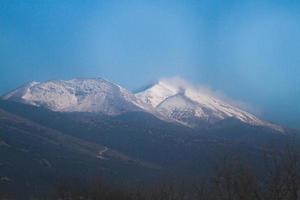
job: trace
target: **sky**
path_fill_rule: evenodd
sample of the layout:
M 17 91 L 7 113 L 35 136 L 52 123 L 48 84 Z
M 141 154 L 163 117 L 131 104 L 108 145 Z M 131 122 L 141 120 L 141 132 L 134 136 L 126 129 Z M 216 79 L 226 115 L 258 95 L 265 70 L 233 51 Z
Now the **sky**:
M 69 79 L 77 77 L 90 78 L 101 77 L 121 85 L 130 90 L 135 90 L 165 77 L 180 77 L 196 85 L 204 86 L 244 104 L 259 116 L 270 121 L 295 128 L 300 128 L 300 0 L 271 1 L 259 0 L 180 0 L 165 1 L 151 0 L 147 1 L 139 0 L 100 1 L 82 0 L 0 0 L 0 95 L 32 80 L 41 81 L 56 79 Z

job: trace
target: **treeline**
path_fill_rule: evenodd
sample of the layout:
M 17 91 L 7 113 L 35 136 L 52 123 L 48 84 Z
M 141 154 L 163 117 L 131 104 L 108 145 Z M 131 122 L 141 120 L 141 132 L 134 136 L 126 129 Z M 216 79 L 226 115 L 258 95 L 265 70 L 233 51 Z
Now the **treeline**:
M 66 200 L 143 200 L 300 200 L 300 155 L 296 148 L 289 146 L 282 152 L 271 152 L 265 153 L 263 161 L 261 164 L 264 169 L 262 172 L 255 172 L 247 163 L 247 165 L 237 156 L 225 156 L 220 160 L 216 166 L 215 173 L 209 178 L 204 178 L 192 183 L 187 183 L 179 181 L 165 181 L 150 188 L 128 189 L 106 185 L 101 181 L 95 182 L 89 185 L 81 186 L 71 185 L 61 185 L 57 190 L 53 199 Z

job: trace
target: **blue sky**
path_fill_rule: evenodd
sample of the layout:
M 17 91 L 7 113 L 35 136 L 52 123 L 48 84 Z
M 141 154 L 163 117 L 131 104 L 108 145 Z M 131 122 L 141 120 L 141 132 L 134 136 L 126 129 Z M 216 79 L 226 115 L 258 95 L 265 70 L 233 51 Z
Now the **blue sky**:
M 117 1 L 35 0 L 0 0 L 0 93 L 2 94 L 30 80 L 67 79 L 77 77 L 103 77 L 133 90 L 165 77 L 179 76 L 195 84 L 209 86 L 213 90 L 220 91 L 235 100 L 245 102 L 260 111 L 259 115 L 266 119 L 293 127 L 300 128 L 300 1 L 279 1 L 207 0 L 139 1 L 121 0 Z

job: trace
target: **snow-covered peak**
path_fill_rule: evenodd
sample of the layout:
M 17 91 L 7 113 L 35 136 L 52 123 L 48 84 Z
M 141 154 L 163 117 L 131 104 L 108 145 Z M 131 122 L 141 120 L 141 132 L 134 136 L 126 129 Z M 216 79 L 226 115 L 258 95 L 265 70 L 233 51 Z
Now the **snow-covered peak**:
M 27 84 L 5 95 L 3 99 L 15 101 L 36 106 L 48 108 L 54 111 L 65 112 L 98 112 L 110 115 L 117 115 L 125 112 L 140 111 L 148 112 L 163 120 L 177 122 L 189 126 L 197 126 L 197 124 L 205 122 L 211 124 L 227 118 L 235 118 L 243 122 L 253 125 L 270 127 L 274 129 L 280 130 L 280 127 L 264 121 L 245 111 L 230 104 L 225 102 L 206 91 L 193 86 L 184 81 L 175 79 L 167 80 L 161 80 L 149 88 L 136 94 L 133 94 L 124 88 L 118 85 L 101 78 L 93 79 L 54 80 L 41 83 L 33 82 Z
M 151 106 L 155 107 L 168 97 L 176 94 L 177 92 L 177 88 L 170 86 L 170 85 L 160 81 L 161 82 L 159 82 L 146 90 L 136 94 L 136 96 L 144 102 L 151 105 Z
M 118 85 L 112 83 L 101 78 L 94 79 L 83 79 L 61 80 L 55 80 L 42 83 L 33 82 L 22 87 L 4 96 L 4 99 L 17 101 L 36 106 L 41 106 L 55 111 L 68 112 L 100 112 L 111 115 L 119 114 L 128 111 L 135 111 L 144 109 L 143 107 L 143 103 L 127 90 Z
M 143 102 L 152 106 L 161 114 L 167 117 L 186 125 L 195 126 L 199 121 L 211 123 L 214 123 L 227 118 L 235 118 L 241 121 L 252 125 L 273 127 L 277 129 L 278 127 L 262 120 L 253 115 L 248 112 L 234 106 L 216 97 L 206 90 L 195 87 L 181 79 L 171 79 L 167 80 L 162 80 L 145 90 L 136 94 L 137 97 L 143 101 Z

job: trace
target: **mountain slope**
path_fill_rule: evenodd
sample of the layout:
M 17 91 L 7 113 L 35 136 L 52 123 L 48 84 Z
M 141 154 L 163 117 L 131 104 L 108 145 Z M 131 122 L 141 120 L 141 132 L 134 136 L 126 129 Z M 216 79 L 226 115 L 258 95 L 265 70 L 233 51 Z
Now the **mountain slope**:
M 80 139 L 108 147 L 124 154 L 132 158 L 161 166 L 169 170 L 173 169 L 181 172 L 186 170 L 190 171 L 198 167 L 195 162 L 210 162 L 206 159 L 213 159 L 213 152 L 222 152 L 226 149 L 239 148 L 240 153 L 243 149 L 251 153 L 257 153 L 260 148 L 267 148 L 270 143 L 282 143 L 289 136 L 268 128 L 248 125 L 238 120 L 224 120 L 207 129 L 193 129 L 172 123 L 167 123 L 159 119 L 148 113 L 142 112 L 132 112 L 126 113 L 116 116 L 109 116 L 96 113 L 68 113 L 54 112 L 37 107 L 9 101 L 0 101 L 0 108 L 4 109 L 10 112 L 29 119 L 43 125 Z M 178 159 L 186 161 L 182 164 Z
M 157 179 L 160 175 L 182 177 L 188 179 L 210 174 L 217 157 L 221 155 L 239 155 L 261 170 L 261 162 L 266 152 L 283 149 L 289 140 L 294 139 L 293 134 L 283 134 L 267 127 L 253 126 L 232 118 L 223 120 L 206 129 L 193 129 L 176 124 L 163 121 L 146 112 L 129 112 L 114 116 L 105 115 L 100 113 L 64 112 L 54 112 L 50 110 L 17 102 L 0 100 L 0 179 L 0 197 L 2 188 L 7 194 L 7 191 L 22 191 L 37 188 L 41 191 L 55 185 L 56 174 L 65 176 L 85 178 L 94 177 L 100 174 L 113 180 L 119 181 L 121 179 L 124 183 L 137 184 Z M 29 181 L 31 186 L 25 186 Z
M 98 176 L 114 181 L 130 181 L 130 177 L 136 179 L 146 178 L 149 172 L 153 175 L 157 174 L 156 170 L 149 164 L 138 161 L 129 157 L 124 154 L 95 142 L 84 140 L 42 125 L 25 118 L 0 109 L 0 199 L 7 197 L 13 197 L 13 199 L 29 199 L 27 195 L 37 195 L 49 192 L 52 189 L 61 181 L 68 178 L 82 180 L 90 180 Z M 31 115 L 27 111 L 27 115 Z
M 139 111 L 143 110 L 143 103 L 127 90 L 117 85 L 100 78 L 95 79 L 76 79 L 64 81 L 63 80 L 49 81 L 42 83 L 32 82 L 4 96 L 3 99 L 16 101 L 32 105 L 45 107 L 54 111 L 67 112 L 101 112 L 110 115 L 114 115 L 129 111 Z
M 222 120 L 233 118 L 237 119 L 244 123 L 255 126 L 262 126 L 271 128 L 284 133 L 284 128 L 262 120 L 251 114 L 241 109 L 231 105 L 210 94 L 184 83 L 180 83 L 164 80 L 141 92 L 134 94 L 118 85 L 112 83 L 100 78 L 96 79 L 81 79 L 48 81 L 43 83 L 32 82 L 5 95 L 2 99 L 19 102 L 49 109 L 54 111 L 65 112 L 87 112 L 100 113 L 114 116 L 129 112 L 146 112 L 151 114 L 162 120 L 178 123 L 191 127 L 205 127 L 210 126 Z
M 183 83 L 181 84 L 174 84 L 174 83 L 166 81 L 161 81 L 149 88 L 136 94 L 139 99 L 145 103 L 150 105 L 161 114 L 183 124 L 194 127 L 201 123 L 213 124 L 222 120 L 229 118 L 234 118 L 251 125 L 258 126 L 266 126 L 280 131 L 284 130 L 280 127 L 264 121 L 245 111 L 231 105 L 207 93 Z

